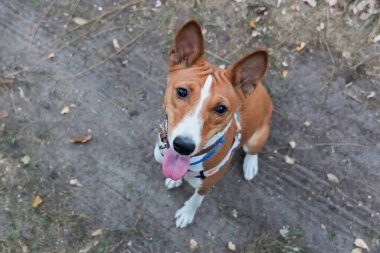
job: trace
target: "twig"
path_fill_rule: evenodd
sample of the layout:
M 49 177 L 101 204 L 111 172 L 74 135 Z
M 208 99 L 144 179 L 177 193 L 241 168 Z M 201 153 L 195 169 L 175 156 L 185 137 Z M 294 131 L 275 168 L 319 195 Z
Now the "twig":
M 78 78 L 78 77 L 87 73 L 97 68 L 105 63 L 122 52 L 135 42 L 146 33 L 147 30 L 146 29 L 143 31 L 135 37 L 128 43 L 123 46 L 120 50 L 110 55 L 106 58 L 105 59 L 78 73 L 71 78 Z
M 226 63 L 230 64 L 232 63 L 228 60 L 219 56 L 216 54 L 210 51 L 206 50 L 205 51 L 206 53 L 214 57 L 215 58 L 220 60 Z
M 380 57 L 380 53 L 376 53 L 378 54 L 371 55 L 367 57 L 355 65 L 354 64 L 353 69 L 355 69 L 366 62 L 373 59 L 373 58 L 377 58 Z
M 64 27 L 64 30 L 58 37 L 54 42 L 60 42 L 63 36 L 65 35 L 68 28 L 69 24 L 73 17 L 76 11 L 78 5 L 81 0 L 76 0 L 76 2 L 73 7 L 71 13 L 70 11 L 69 17 Z
M 80 25 L 72 29 L 67 31 L 66 34 L 71 33 L 79 29 L 89 25 L 95 22 L 97 22 L 101 20 L 107 16 L 116 12 L 119 13 L 126 9 L 127 8 L 136 4 L 140 2 L 142 0 L 136 0 L 138 1 L 134 1 L 112 9 L 90 20 L 85 24 L 84 25 Z
M 33 40 L 35 35 L 37 32 L 37 31 L 43 22 L 49 12 L 55 3 L 55 1 L 52 1 L 49 5 L 45 10 L 44 14 L 43 15 L 40 19 L 37 24 L 34 28 L 31 33 L 32 40 Z

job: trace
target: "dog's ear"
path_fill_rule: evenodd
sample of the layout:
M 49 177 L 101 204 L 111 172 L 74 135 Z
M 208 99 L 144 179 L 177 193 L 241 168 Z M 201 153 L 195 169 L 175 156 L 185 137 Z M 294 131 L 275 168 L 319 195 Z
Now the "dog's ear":
M 184 66 L 189 67 L 195 63 L 199 58 L 203 57 L 204 51 L 204 42 L 201 28 L 198 22 L 194 20 L 190 20 L 184 25 L 181 28 L 177 33 L 174 40 L 173 44 L 169 52 L 169 66 L 180 64 Z
M 258 49 L 247 55 L 234 64 L 230 69 L 231 77 L 231 81 L 235 89 L 245 97 L 249 96 L 253 92 L 257 85 L 263 78 L 266 72 L 268 65 L 268 54 L 267 49 Z

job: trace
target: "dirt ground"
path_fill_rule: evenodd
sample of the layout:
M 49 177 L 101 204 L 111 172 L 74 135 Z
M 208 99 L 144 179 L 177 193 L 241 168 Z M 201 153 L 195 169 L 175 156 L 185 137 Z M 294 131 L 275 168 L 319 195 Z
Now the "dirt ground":
M 320 0 L 315 8 L 301 1 L 266 1 L 221 1 L 211 0 L 181 1 L 37 0 L 29 1 L 0 1 L 0 252 L 225 252 L 230 252 L 228 242 L 235 243 L 237 252 L 274 253 L 280 252 L 341 253 L 351 252 L 356 238 L 362 238 L 373 253 L 380 252 L 380 43 L 375 39 L 380 33 L 379 13 L 362 18 L 363 11 L 352 10 L 363 1 L 341 1 L 332 8 Z M 207 59 L 218 65 L 228 65 L 252 49 L 265 46 L 270 49 L 271 63 L 265 82 L 274 102 L 274 113 L 270 138 L 259 157 L 260 174 L 249 184 L 242 177 L 242 153 L 237 153 L 230 171 L 205 199 L 192 225 L 182 230 L 175 228 L 174 213 L 193 192 L 189 185 L 170 191 L 166 190 L 160 167 L 153 159 L 153 147 L 157 127 L 163 116 L 161 104 L 167 69 L 167 51 L 176 29 L 189 18 L 197 18 L 205 28 Z M 70 137 L 92 136 L 92 140 L 84 144 L 71 144 Z M 190 238 L 198 243 L 198 249 L 190 249 Z M 286 164 L 285 155 L 295 159 L 294 165 Z M 307 46 L 298 52 L 296 48 L 302 41 Z M 60 114 L 65 105 L 71 109 L 67 114 Z M 113 46 L 114 38 L 119 42 L 120 50 Z M 296 141 L 295 149 L 288 146 L 289 141 Z M 43 200 L 42 204 L 34 203 L 37 196 Z M 329 180 L 328 173 L 337 177 Z

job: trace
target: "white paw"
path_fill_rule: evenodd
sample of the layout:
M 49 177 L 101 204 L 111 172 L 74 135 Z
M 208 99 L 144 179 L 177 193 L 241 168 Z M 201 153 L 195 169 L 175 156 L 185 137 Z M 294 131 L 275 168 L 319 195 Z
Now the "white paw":
M 195 213 L 197 209 L 194 209 L 192 206 L 188 205 L 187 206 L 185 202 L 185 205 L 181 208 L 176 211 L 175 215 L 176 223 L 176 227 L 179 228 L 183 228 L 192 223 Z
M 183 182 L 182 179 L 176 181 L 169 178 L 166 178 L 165 181 L 165 187 L 166 185 L 167 189 L 171 189 L 176 188 L 182 185 Z
M 254 155 L 246 154 L 244 160 L 243 166 L 244 178 L 248 181 L 252 180 L 257 174 L 258 172 L 258 159 L 257 155 Z
M 159 149 L 158 143 L 156 143 L 154 151 L 154 157 L 157 162 L 162 163 L 163 158 Z

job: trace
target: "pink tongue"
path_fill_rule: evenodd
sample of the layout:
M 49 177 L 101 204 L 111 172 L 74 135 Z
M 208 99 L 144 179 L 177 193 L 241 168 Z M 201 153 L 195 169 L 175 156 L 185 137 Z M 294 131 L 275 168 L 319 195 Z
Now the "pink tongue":
M 173 180 L 178 180 L 182 178 L 184 176 L 188 169 L 190 162 L 190 156 L 184 156 L 177 153 L 171 148 L 169 148 L 165 154 L 162 165 L 162 170 L 164 177 L 169 178 Z

